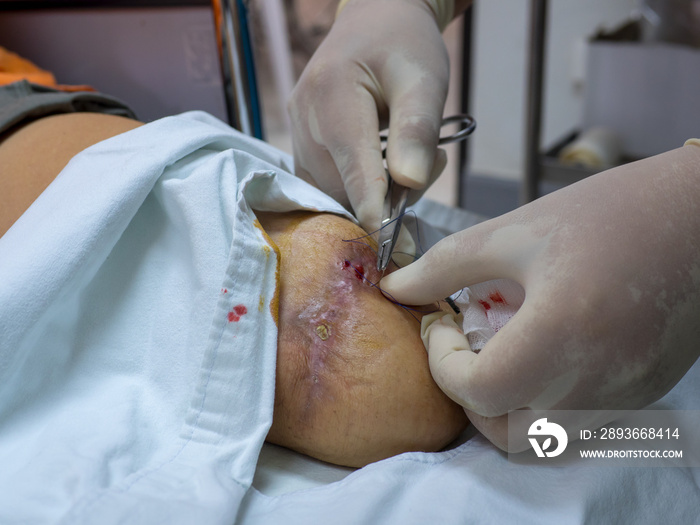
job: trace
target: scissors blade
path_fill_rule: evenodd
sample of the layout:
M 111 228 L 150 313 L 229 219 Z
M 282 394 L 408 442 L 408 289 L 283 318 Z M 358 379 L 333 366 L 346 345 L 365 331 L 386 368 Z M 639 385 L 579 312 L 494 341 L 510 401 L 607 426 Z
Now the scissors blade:
M 377 255 L 377 267 L 379 271 L 384 272 L 390 261 L 397 242 L 406 205 L 409 189 L 394 183 L 387 169 L 386 173 L 389 183 L 383 209 L 381 228 L 379 234 L 379 245 Z M 444 118 L 440 127 L 450 124 L 459 124 L 460 128 L 456 133 L 446 136 L 440 136 L 438 144 L 445 144 L 464 140 L 476 129 L 476 122 L 472 117 L 466 114 L 458 114 Z M 387 142 L 388 136 L 380 133 L 381 142 Z M 386 150 L 382 149 L 382 157 L 385 157 Z
M 381 228 L 378 241 L 377 270 L 384 272 L 389 264 L 397 242 L 401 226 L 407 203 L 409 189 L 393 182 L 389 175 L 389 183 L 387 192 L 384 203 Z

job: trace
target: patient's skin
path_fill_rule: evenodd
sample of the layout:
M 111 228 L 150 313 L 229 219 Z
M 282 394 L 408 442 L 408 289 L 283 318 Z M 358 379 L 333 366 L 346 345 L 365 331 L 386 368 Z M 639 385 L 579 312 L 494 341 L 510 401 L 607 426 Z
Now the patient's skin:
M 122 117 L 91 113 L 74 113 L 46 117 L 12 129 L 0 135 L 0 236 L 4 234 L 10 227 L 52 181 L 74 155 L 93 144 L 142 125 L 140 122 Z
M 439 389 L 430 375 L 426 352 L 420 337 L 420 317 L 391 302 L 372 284 L 380 280 L 375 253 L 365 244 L 342 241 L 362 237 L 366 233 L 350 221 L 330 214 L 307 213 L 258 214 L 259 219 L 281 253 L 279 338 L 274 420 L 267 440 L 333 463 L 357 467 L 406 451 L 436 451 L 450 443 L 466 425 L 465 412 Z
M 409 450 L 439 450 L 455 438 L 467 423 L 463 410 L 440 391 L 429 374 L 426 353 L 419 335 L 420 323 L 401 307 L 388 301 L 371 283 L 377 283 L 376 258 L 369 247 L 341 241 L 362 236 L 364 232 L 348 220 L 329 214 L 259 214 L 261 224 L 278 247 L 281 258 L 278 356 L 274 420 L 267 440 L 336 464 L 359 466 Z M 100 114 L 81 113 L 46 117 L 0 136 L 0 236 L 4 233 L 50 183 L 73 156 L 90 145 L 142 125 L 135 120 Z

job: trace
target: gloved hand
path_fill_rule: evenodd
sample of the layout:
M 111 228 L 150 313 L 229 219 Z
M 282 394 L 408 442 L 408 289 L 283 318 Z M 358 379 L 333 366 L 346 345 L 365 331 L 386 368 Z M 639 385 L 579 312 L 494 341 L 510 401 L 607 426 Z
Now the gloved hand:
M 445 155 L 437 146 L 449 75 L 448 55 L 440 32 L 454 15 L 454 0 L 350 0 L 344 3 L 330 32 L 308 64 L 292 94 L 289 107 L 293 127 L 292 132 L 296 175 L 314 184 L 347 207 L 352 207 L 361 225 L 370 233 L 379 228 L 387 182 L 382 160 L 379 130 L 389 125 L 387 153 L 388 169 L 397 183 L 421 190 L 445 168 Z M 397 251 L 409 249 L 413 242 L 404 232 L 397 246 Z
M 463 405 L 471 421 L 491 441 L 504 450 L 508 449 L 507 412 L 518 409 L 595 410 L 638 409 L 660 398 L 679 381 L 700 355 L 700 146 L 688 145 L 661 155 L 610 170 L 546 196 L 501 217 L 480 224 L 442 240 L 416 262 L 384 278 L 379 286 L 396 300 L 408 304 L 427 304 L 472 284 L 498 278 L 509 278 L 521 284 L 526 293 L 523 305 L 478 354 L 471 351 L 458 326 L 449 317 L 423 326 L 433 378 L 451 398 Z

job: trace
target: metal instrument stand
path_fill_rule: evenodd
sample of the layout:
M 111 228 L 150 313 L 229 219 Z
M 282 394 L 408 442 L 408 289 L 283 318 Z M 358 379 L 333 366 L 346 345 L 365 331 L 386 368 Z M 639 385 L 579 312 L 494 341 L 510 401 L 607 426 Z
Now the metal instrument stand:
M 243 0 L 212 0 L 216 29 L 217 43 L 221 65 L 223 85 L 229 123 L 233 127 L 246 134 L 264 140 L 260 99 L 257 84 L 249 20 L 247 7 Z
M 542 129 L 546 39 L 548 0 L 530 0 L 530 38 L 528 56 L 528 72 L 526 101 L 527 105 L 526 112 L 525 147 L 524 175 L 520 198 L 522 205 L 539 197 L 539 185 L 542 178 L 540 152 Z

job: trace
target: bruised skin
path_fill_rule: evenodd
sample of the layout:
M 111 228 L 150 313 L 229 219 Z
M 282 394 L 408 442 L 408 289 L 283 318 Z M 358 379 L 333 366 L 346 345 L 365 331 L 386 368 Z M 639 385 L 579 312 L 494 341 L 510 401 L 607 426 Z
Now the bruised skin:
M 300 213 L 257 213 L 260 223 L 278 247 L 281 255 L 278 357 L 274 417 L 268 437 L 269 441 L 332 463 L 356 467 L 407 451 L 436 451 L 450 443 L 466 425 L 466 418 L 462 409 L 438 389 L 429 372 L 426 353 L 419 334 L 421 325 L 409 312 L 387 300 L 373 284 L 379 281 L 375 253 L 367 246 L 342 240 L 358 238 L 366 233 L 349 221 L 332 214 Z

